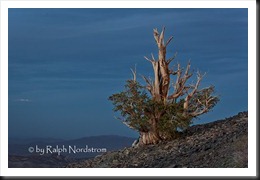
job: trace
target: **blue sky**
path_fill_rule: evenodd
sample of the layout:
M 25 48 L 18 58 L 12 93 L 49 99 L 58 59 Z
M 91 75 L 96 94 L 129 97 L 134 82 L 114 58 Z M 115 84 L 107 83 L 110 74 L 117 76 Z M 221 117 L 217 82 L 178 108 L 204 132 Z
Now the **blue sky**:
M 202 116 L 194 123 L 204 123 L 232 116 L 241 111 L 248 110 L 248 20 L 247 9 L 198 9 L 194 8 L 188 9 L 57 9 L 35 9 L 9 9 L 8 44 L 9 51 L 8 69 L 9 107 L 8 119 L 9 137 L 37 137 L 74 138 L 97 135 L 112 134 L 136 137 L 138 134 L 124 126 L 120 121 L 115 119 L 112 103 L 107 100 L 109 96 L 122 90 L 126 80 L 131 78 L 130 68 L 136 65 L 138 74 L 152 76 L 152 65 L 142 57 L 148 56 L 152 53 L 156 54 L 157 50 L 153 36 L 153 27 L 161 30 L 162 26 L 166 26 L 166 38 L 173 35 L 173 40 L 168 47 L 168 57 L 173 56 L 175 52 L 178 52 L 177 58 L 172 63 L 180 62 L 185 67 L 190 58 L 192 69 L 208 73 L 202 81 L 201 88 L 213 84 L 216 88 L 216 93 L 220 95 L 220 101 L 212 112 Z

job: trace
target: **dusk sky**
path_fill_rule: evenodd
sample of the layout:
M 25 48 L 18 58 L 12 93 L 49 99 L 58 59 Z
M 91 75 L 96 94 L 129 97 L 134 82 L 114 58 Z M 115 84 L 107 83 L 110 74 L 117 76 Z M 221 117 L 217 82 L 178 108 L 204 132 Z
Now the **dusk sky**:
M 137 137 L 137 132 L 129 129 L 114 117 L 112 102 L 108 101 L 108 97 L 114 93 L 122 92 L 126 80 L 132 78 L 130 69 L 136 65 L 137 73 L 152 77 L 153 70 L 151 64 L 143 56 L 148 56 L 152 53 L 157 54 L 157 49 L 153 35 L 153 28 L 160 30 L 164 25 L 166 28 L 165 38 L 173 36 L 173 40 L 168 47 L 167 56 L 171 57 L 177 52 L 178 54 L 172 65 L 179 61 L 184 68 L 190 58 L 192 69 L 208 73 L 201 82 L 201 88 L 214 84 L 217 93 L 220 97 L 220 101 L 212 111 L 195 120 L 195 124 L 214 121 L 235 115 L 239 112 L 248 110 L 248 9 L 231 9 L 227 8 L 219 9 L 176 9 L 172 8 L 166 9 L 37 9 L 9 9 L 8 44 L 9 51 L 8 60 L 8 80 L 9 96 L 8 115 L 9 137 L 48 137 L 69 139 L 99 135 L 117 135 Z M 145 83 L 139 75 L 140 82 Z

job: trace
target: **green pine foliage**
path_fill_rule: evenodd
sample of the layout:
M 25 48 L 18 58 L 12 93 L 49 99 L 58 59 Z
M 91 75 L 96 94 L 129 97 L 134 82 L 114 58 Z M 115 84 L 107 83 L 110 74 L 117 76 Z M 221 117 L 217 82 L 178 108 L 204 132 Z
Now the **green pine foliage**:
M 179 130 L 187 129 L 192 122 L 192 117 L 188 116 L 183 116 L 183 105 L 184 101 L 183 99 L 176 102 L 169 102 L 165 105 L 164 103 L 154 101 L 146 92 L 145 87 L 141 86 L 137 81 L 131 80 L 127 80 L 124 91 L 112 95 L 108 99 L 113 102 L 114 107 L 113 111 L 120 112 L 121 117 L 123 117 L 122 121 L 130 127 L 135 130 L 139 132 L 147 132 L 151 129 L 150 119 L 159 114 L 161 114 L 160 118 L 158 122 L 158 130 L 160 135 L 162 139 L 173 139 L 178 137 Z

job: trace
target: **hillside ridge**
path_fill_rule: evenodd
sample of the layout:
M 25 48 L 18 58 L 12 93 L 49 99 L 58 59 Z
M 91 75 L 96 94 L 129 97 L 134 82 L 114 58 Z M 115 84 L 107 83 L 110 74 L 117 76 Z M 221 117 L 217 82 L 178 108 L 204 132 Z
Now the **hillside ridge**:
M 163 141 L 155 145 L 148 145 L 140 147 L 131 147 L 122 149 L 118 151 L 110 151 L 91 159 L 69 164 L 65 167 L 70 168 L 135 168 L 184 168 L 182 167 L 191 168 L 244 168 L 248 167 L 248 111 L 240 112 L 237 115 L 205 124 L 200 124 L 192 126 L 185 130 L 179 138 L 172 141 Z

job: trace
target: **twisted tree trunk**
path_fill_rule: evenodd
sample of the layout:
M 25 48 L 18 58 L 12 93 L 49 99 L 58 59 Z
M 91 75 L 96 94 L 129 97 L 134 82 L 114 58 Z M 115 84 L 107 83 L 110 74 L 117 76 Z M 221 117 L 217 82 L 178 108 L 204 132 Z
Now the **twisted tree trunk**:
M 158 29 L 154 29 L 154 38 L 156 42 L 158 49 L 158 59 L 156 60 L 152 53 L 152 59 L 145 57 L 146 60 L 150 61 L 153 67 L 154 71 L 154 82 L 151 81 L 153 80 L 148 80 L 147 78 L 143 77 L 144 79 L 147 83 L 147 88 L 151 94 L 151 95 L 156 102 L 161 102 L 165 104 L 167 103 L 168 95 L 170 80 L 170 72 L 168 66 L 172 59 L 170 59 L 166 61 L 166 48 L 170 41 L 171 41 L 172 37 L 171 36 L 165 44 L 164 39 L 164 33 L 165 29 L 164 27 L 162 31 L 159 35 Z M 140 134 L 139 143 L 144 144 L 154 144 L 158 143 L 161 139 L 161 138 L 158 131 L 158 123 L 160 119 L 161 113 L 162 112 L 154 112 L 153 111 L 155 119 L 151 119 L 151 127 L 149 131 L 147 132 L 140 132 Z
M 139 144 L 143 145 L 142 144 L 146 145 L 149 144 L 156 144 L 161 140 L 157 126 L 157 120 L 155 119 L 151 119 L 151 129 L 148 131 L 144 132 L 140 132 L 139 143 Z

